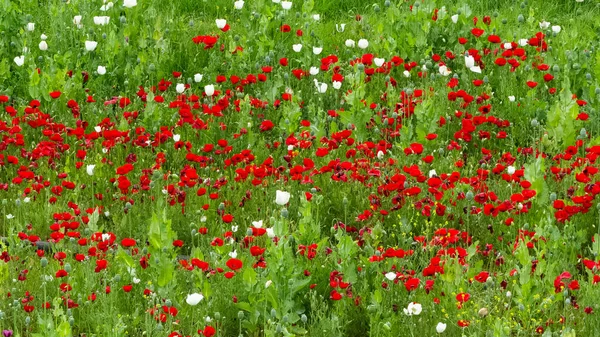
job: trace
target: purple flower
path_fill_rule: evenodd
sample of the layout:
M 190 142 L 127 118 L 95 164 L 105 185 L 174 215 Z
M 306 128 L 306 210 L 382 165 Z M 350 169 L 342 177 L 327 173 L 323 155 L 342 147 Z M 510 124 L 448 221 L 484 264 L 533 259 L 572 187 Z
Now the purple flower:
M 3 330 L 2 334 L 3 334 L 4 337 L 9 337 L 13 336 L 13 331 L 11 330 Z

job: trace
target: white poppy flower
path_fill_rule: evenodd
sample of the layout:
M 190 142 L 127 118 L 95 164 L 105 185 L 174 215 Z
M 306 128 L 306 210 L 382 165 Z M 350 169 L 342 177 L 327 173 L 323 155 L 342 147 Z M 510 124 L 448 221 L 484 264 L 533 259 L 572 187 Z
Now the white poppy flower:
M 407 70 L 406 69 L 403 73 L 403 75 L 407 78 L 409 78 L 411 75 L 409 71 Z
M 452 73 L 451 72 L 447 67 L 446 65 L 443 65 L 439 67 L 439 73 L 443 76 L 448 76 Z
M 92 19 L 94 20 L 94 24 L 99 25 L 106 25 L 109 23 L 110 19 L 110 17 L 108 16 L 96 16 Z
M 270 238 L 274 238 L 275 236 L 274 229 L 272 228 L 267 228 L 266 231 L 268 237 Z
M 511 175 L 515 173 L 516 170 L 514 166 L 510 165 L 512 166 L 508 166 L 507 169 L 507 173 Z
M 409 316 L 418 315 L 422 312 L 422 305 L 418 303 L 414 302 L 410 302 L 412 303 L 409 303 L 407 308 L 404 309 L 404 313 Z
M 451 17 L 452 22 L 455 24 L 458 22 L 459 15 L 457 14 L 453 15 Z
M 252 221 L 252 226 L 255 228 L 262 228 L 263 224 L 263 220 L 258 220 L 260 221 Z
M 94 41 L 85 41 L 85 49 L 88 51 L 94 51 L 96 48 L 98 44 L 98 42 Z
M 320 19 L 320 14 L 313 14 L 313 16 L 312 16 L 315 21 L 319 21 Z
M 385 278 L 389 280 L 390 281 L 392 281 L 396 279 L 397 278 L 397 274 L 394 272 L 389 272 L 385 274 Z
M 217 27 L 217 28 L 222 29 L 226 26 L 227 22 L 225 19 L 217 19 L 215 20 Z
M 44 41 L 45 39 L 46 41 L 47 37 L 45 34 L 41 34 L 40 39 Z
M 176 86 L 176 92 L 181 94 L 182 93 L 185 91 L 185 84 L 181 83 L 178 83 Z
M 374 62 L 377 67 L 380 67 L 385 63 L 385 59 L 381 58 L 374 58 Z
M 137 0 L 124 0 L 123 6 L 127 8 L 131 8 L 136 6 L 137 4 Z
M 539 22 L 539 25 L 540 29 L 545 29 L 549 28 L 551 24 L 548 22 L 546 22 L 545 20 L 541 22 Z
M 287 10 L 291 9 L 292 5 L 292 2 L 290 1 L 282 1 L 281 3 L 282 9 Z
M 309 74 L 314 76 L 318 74 L 319 72 L 319 68 L 314 66 L 309 69 Z
M 194 75 L 194 81 L 197 83 L 202 81 L 203 75 L 199 73 L 198 73 Z
M 465 55 L 465 66 L 470 69 L 471 68 L 475 66 L 475 60 L 473 56 L 469 55 Z
M 346 24 L 336 24 L 336 31 L 340 33 L 344 32 Z
M 245 2 L 243 0 L 239 0 L 234 2 L 234 8 L 238 10 L 241 10 L 243 7 Z
M 202 294 L 198 293 L 194 293 L 192 294 L 188 294 L 186 298 L 186 303 L 189 305 L 193 306 L 197 305 L 200 301 L 202 301 L 204 297 Z
M 436 325 L 436 332 L 441 334 L 442 333 L 446 330 L 447 326 L 447 324 L 440 322 Z
M 209 96 L 209 97 L 214 95 L 215 91 L 214 85 L 210 84 L 212 85 L 206 85 L 204 89 L 207 96 Z
M 301 45 L 303 44 L 295 44 L 292 46 L 294 51 L 296 52 L 300 52 L 301 51 L 303 46 Z
M 179 134 L 174 134 L 173 136 L 173 140 L 176 142 L 180 141 L 181 137 L 181 135 Z
M 318 93 L 325 93 L 327 91 L 328 85 L 325 83 L 319 83 L 315 78 L 314 82 Z
M 508 96 L 509 101 L 511 102 L 515 102 L 515 98 L 516 100 L 515 96 Z
M 338 81 L 333 81 L 332 86 L 334 89 L 339 90 L 341 88 L 342 84 L 342 82 Z
M 30 23 L 27 24 L 26 29 L 27 31 L 31 32 L 35 30 L 35 23 L 30 22 Z
M 482 72 L 480 67 L 479 66 L 475 66 L 470 68 L 471 71 L 476 73 L 480 73 Z
M 347 39 L 345 42 L 345 46 L 349 48 L 351 48 L 355 47 L 356 43 L 355 41 L 351 39 Z
M 276 193 L 276 197 L 275 201 L 277 204 L 282 206 L 288 203 L 290 199 L 291 195 L 289 192 L 281 191 L 282 190 L 277 190 Z
M 323 48 L 321 47 L 313 47 L 313 54 L 318 55 L 322 52 Z
M 86 172 L 89 176 L 93 176 L 94 174 L 94 170 L 96 165 L 87 165 L 86 168 Z
M 508 50 L 512 49 L 512 43 L 508 42 L 506 43 L 505 44 L 504 42 L 503 47 Z
M 519 45 L 522 46 L 527 46 L 528 44 L 528 40 L 526 39 L 520 39 L 518 42 Z
M 97 71 L 97 72 L 99 75 L 103 75 L 106 74 L 106 67 L 102 66 L 98 66 Z
M 364 39 L 360 39 L 358 42 L 358 47 L 362 49 L 366 49 L 369 45 L 369 44 L 368 40 Z
M 555 25 L 551 27 L 551 30 L 555 33 L 560 33 L 562 29 L 561 26 L 557 25 Z
M 20 67 L 21 66 L 24 64 L 25 59 L 24 55 L 22 55 L 14 58 L 14 63 L 15 61 L 16 65 Z
M 42 51 L 46 51 L 48 49 L 48 45 L 46 41 L 42 40 L 39 44 L 39 49 Z

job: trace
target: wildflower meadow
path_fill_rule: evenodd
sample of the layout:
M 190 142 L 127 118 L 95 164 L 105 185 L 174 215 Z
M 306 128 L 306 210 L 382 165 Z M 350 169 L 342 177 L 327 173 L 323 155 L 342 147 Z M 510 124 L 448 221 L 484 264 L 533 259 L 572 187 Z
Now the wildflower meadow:
M 600 165 L 600 3 L 596 0 L 376 0 L 0 0 L 0 329 L 3 337 L 84 337 L 374 336 L 600 336 Z

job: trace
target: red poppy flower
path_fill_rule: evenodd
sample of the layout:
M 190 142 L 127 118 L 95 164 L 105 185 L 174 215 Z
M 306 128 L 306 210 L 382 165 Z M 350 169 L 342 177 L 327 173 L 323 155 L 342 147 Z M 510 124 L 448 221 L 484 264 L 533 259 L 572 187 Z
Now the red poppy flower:
M 216 332 L 215 328 L 214 328 L 211 326 L 206 326 L 201 332 L 199 329 L 198 333 L 202 333 L 204 337 L 212 337 Z
M 230 258 L 226 263 L 227 267 L 235 271 L 241 269 L 243 266 L 243 262 L 240 260 L 236 258 Z

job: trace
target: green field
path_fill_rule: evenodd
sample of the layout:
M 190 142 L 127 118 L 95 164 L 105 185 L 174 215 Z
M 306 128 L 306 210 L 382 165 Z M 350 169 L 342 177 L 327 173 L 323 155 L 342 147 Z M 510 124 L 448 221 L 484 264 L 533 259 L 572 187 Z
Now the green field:
M 595 336 L 600 333 L 600 201 L 600 105 L 600 1 L 344 1 L 218 0 L 18 1 L 0 0 L 0 330 L 4 336 L 220 336 Z

